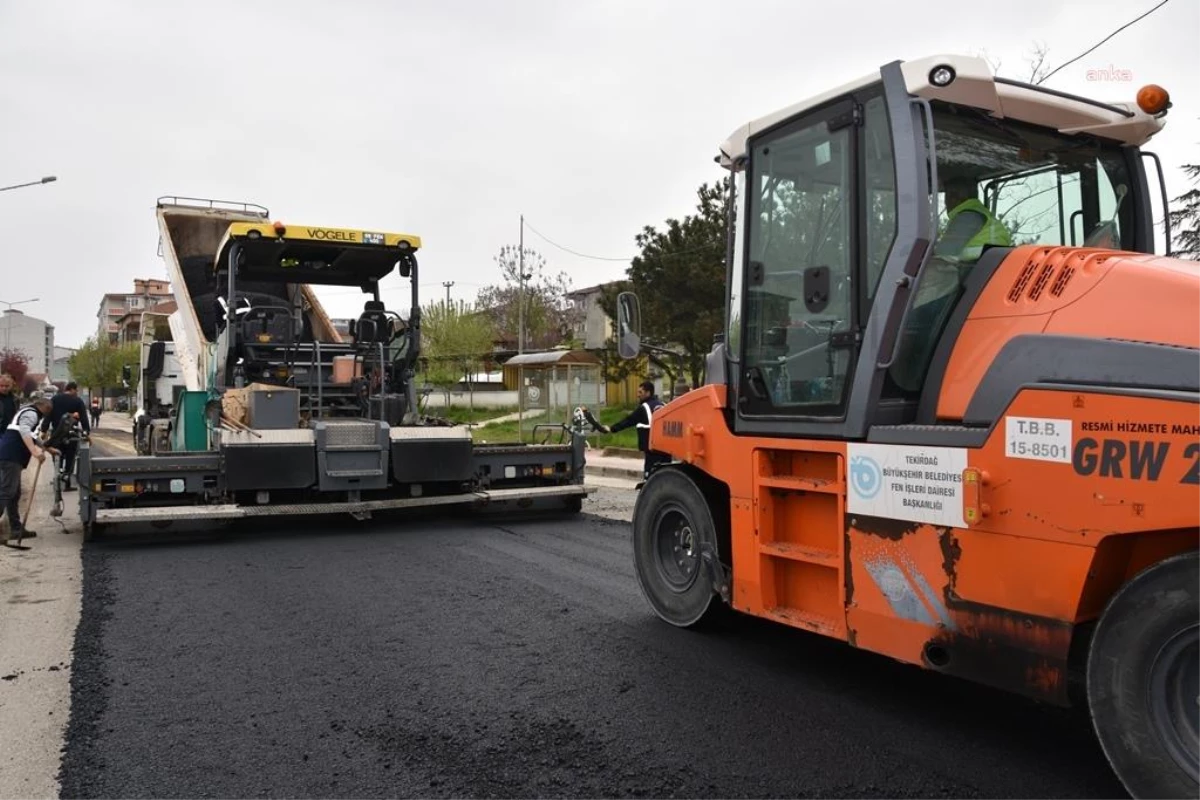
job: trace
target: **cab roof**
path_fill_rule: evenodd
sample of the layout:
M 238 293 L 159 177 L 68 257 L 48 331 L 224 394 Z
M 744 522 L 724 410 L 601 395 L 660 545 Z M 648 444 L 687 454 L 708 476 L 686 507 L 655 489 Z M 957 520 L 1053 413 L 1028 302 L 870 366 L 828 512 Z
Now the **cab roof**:
M 995 76 L 989 63 L 982 58 L 960 55 L 934 55 L 922 59 L 901 62 L 900 67 L 909 93 L 923 98 L 979 108 L 1000 119 L 1009 118 L 1055 129 L 1065 134 L 1088 133 L 1123 144 L 1142 145 L 1164 127 L 1165 119 L 1142 112 L 1133 98 L 1111 102 L 1101 102 Z M 747 155 L 747 142 L 749 138 L 788 119 L 849 93 L 879 82 L 883 73 L 878 70 L 832 89 L 754 120 L 736 129 L 720 147 L 719 163 L 728 168 Z M 931 84 L 930 77 L 934 67 L 949 65 L 955 71 L 955 78 L 947 87 Z
M 402 258 L 418 250 L 422 243 L 416 235 L 338 228 L 263 222 L 235 222 L 230 225 L 219 246 L 216 268 L 221 270 L 235 244 L 241 248 L 237 275 L 248 280 L 367 287 L 388 275 Z

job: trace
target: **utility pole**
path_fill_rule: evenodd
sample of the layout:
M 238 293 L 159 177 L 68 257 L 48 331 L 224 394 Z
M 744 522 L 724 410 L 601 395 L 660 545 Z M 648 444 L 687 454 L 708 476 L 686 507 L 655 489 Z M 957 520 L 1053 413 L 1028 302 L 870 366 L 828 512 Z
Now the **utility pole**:
M 447 309 L 449 308 L 451 300 L 450 295 L 450 288 L 456 283 L 452 281 L 444 281 L 442 285 L 446 288 L 446 301 Z
M 519 312 L 518 331 L 518 354 L 522 354 L 524 345 L 524 266 L 523 229 L 524 231 L 523 217 L 523 213 L 520 218 L 519 251 L 519 269 L 518 274 L 519 282 L 518 305 Z

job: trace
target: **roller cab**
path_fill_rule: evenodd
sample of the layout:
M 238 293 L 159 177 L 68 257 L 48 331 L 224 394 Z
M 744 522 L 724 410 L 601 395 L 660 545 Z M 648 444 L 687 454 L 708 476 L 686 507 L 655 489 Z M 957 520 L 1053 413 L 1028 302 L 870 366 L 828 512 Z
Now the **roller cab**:
M 650 447 L 671 457 L 647 479 L 633 514 L 633 551 L 641 591 L 652 611 L 672 626 L 695 627 L 730 608 L 918 666 L 1054 703 L 1086 705 L 1112 769 L 1135 797 L 1194 797 L 1197 791 L 1198 549 L 1200 542 L 1200 266 L 1157 253 L 1153 205 L 1168 206 L 1156 156 L 1143 149 L 1164 124 L 1170 100 L 1159 86 L 1120 100 L 1096 100 L 996 77 L 981 58 L 937 56 L 885 64 L 876 72 L 736 128 L 715 157 L 730 172 L 726 326 L 708 357 L 706 385 L 672 401 L 653 415 Z M 636 356 L 641 338 L 639 299 L 628 293 L 617 300 L 622 357 Z

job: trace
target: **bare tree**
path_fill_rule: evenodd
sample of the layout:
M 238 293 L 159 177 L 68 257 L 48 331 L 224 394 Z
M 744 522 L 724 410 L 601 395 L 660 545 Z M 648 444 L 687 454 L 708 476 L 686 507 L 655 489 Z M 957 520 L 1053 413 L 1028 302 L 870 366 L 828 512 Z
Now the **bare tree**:
M 1036 85 L 1042 83 L 1048 75 L 1050 71 L 1046 64 L 1046 60 L 1049 52 L 1049 48 L 1045 43 L 1035 42 L 1033 48 L 1032 54 L 1028 56 L 1027 61 L 1029 68 L 1029 73 L 1028 82 Z
M 1031 53 L 1026 56 L 1028 71 L 1027 83 L 1039 84 L 1048 76 L 1049 70 L 1046 63 L 1049 53 L 1049 47 L 1043 42 L 1034 42 Z M 1002 60 L 989 54 L 985 48 L 976 51 L 974 55 L 987 61 L 996 75 L 1002 75 Z
M 981 49 L 972 54 L 987 61 L 991 67 L 994 74 L 1001 74 L 1002 59 L 992 57 L 987 51 L 986 49 Z

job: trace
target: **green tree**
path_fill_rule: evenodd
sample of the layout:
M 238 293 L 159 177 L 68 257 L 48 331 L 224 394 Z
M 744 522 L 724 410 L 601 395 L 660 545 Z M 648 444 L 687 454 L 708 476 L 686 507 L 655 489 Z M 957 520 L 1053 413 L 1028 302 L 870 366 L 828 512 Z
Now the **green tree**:
M 490 322 L 486 316 L 462 301 L 450 304 L 440 301 L 421 310 L 422 357 L 425 363 L 424 376 L 429 383 L 446 391 L 449 403 L 449 389 L 461 379 L 469 380 L 471 374 L 479 370 L 492 348 L 492 332 Z
M 130 367 L 129 393 L 135 392 L 140 376 L 140 345 L 134 342 L 123 345 L 117 345 L 91 337 L 69 360 L 71 373 L 79 384 L 88 388 L 91 393 L 99 393 L 103 398 L 109 390 L 119 390 L 118 394 L 124 391 L 122 377 L 123 367 Z
M 1169 213 L 1173 239 L 1172 254 L 1177 257 L 1200 261 L 1200 188 L 1192 188 L 1174 199 L 1177 207 Z M 1200 165 L 1192 164 L 1181 167 L 1193 184 L 1200 184 Z
M 573 318 L 573 306 L 566 297 L 571 288 L 571 281 L 564 271 L 553 275 L 547 270 L 545 258 L 531 248 L 524 248 L 523 265 L 519 246 L 505 245 L 494 259 L 501 271 L 501 283 L 485 287 L 477 294 L 477 305 L 483 309 L 488 309 L 494 320 L 496 338 L 518 340 L 521 300 L 524 306 L 525 350 L 539 350 L 557 346 L 570 336 Z M 527 277 L 522 290 L 519 274 L 522 266 Z
M 696 213 L 677 219 L 667 219 L 662 230 L 647 225 L 635 238 L 641 253 L 632 259 L 628 272 L 628 287 L 638 295 L 642 313 L 642 335 L 646 342 L 682 351 L 685 372 L 694 386 L 701 383 L 706 353 L 710 351 L 714 336 L 723 328 L 725 300 L 726 218 L 728 177 L 713 185 L 703 184 L 697 191 Z M 615 291 L 606 291 L 600 302 L 605 311 L 615 318 Z M 670 358 L 650 355 L 674 379 L 677 367 Z

